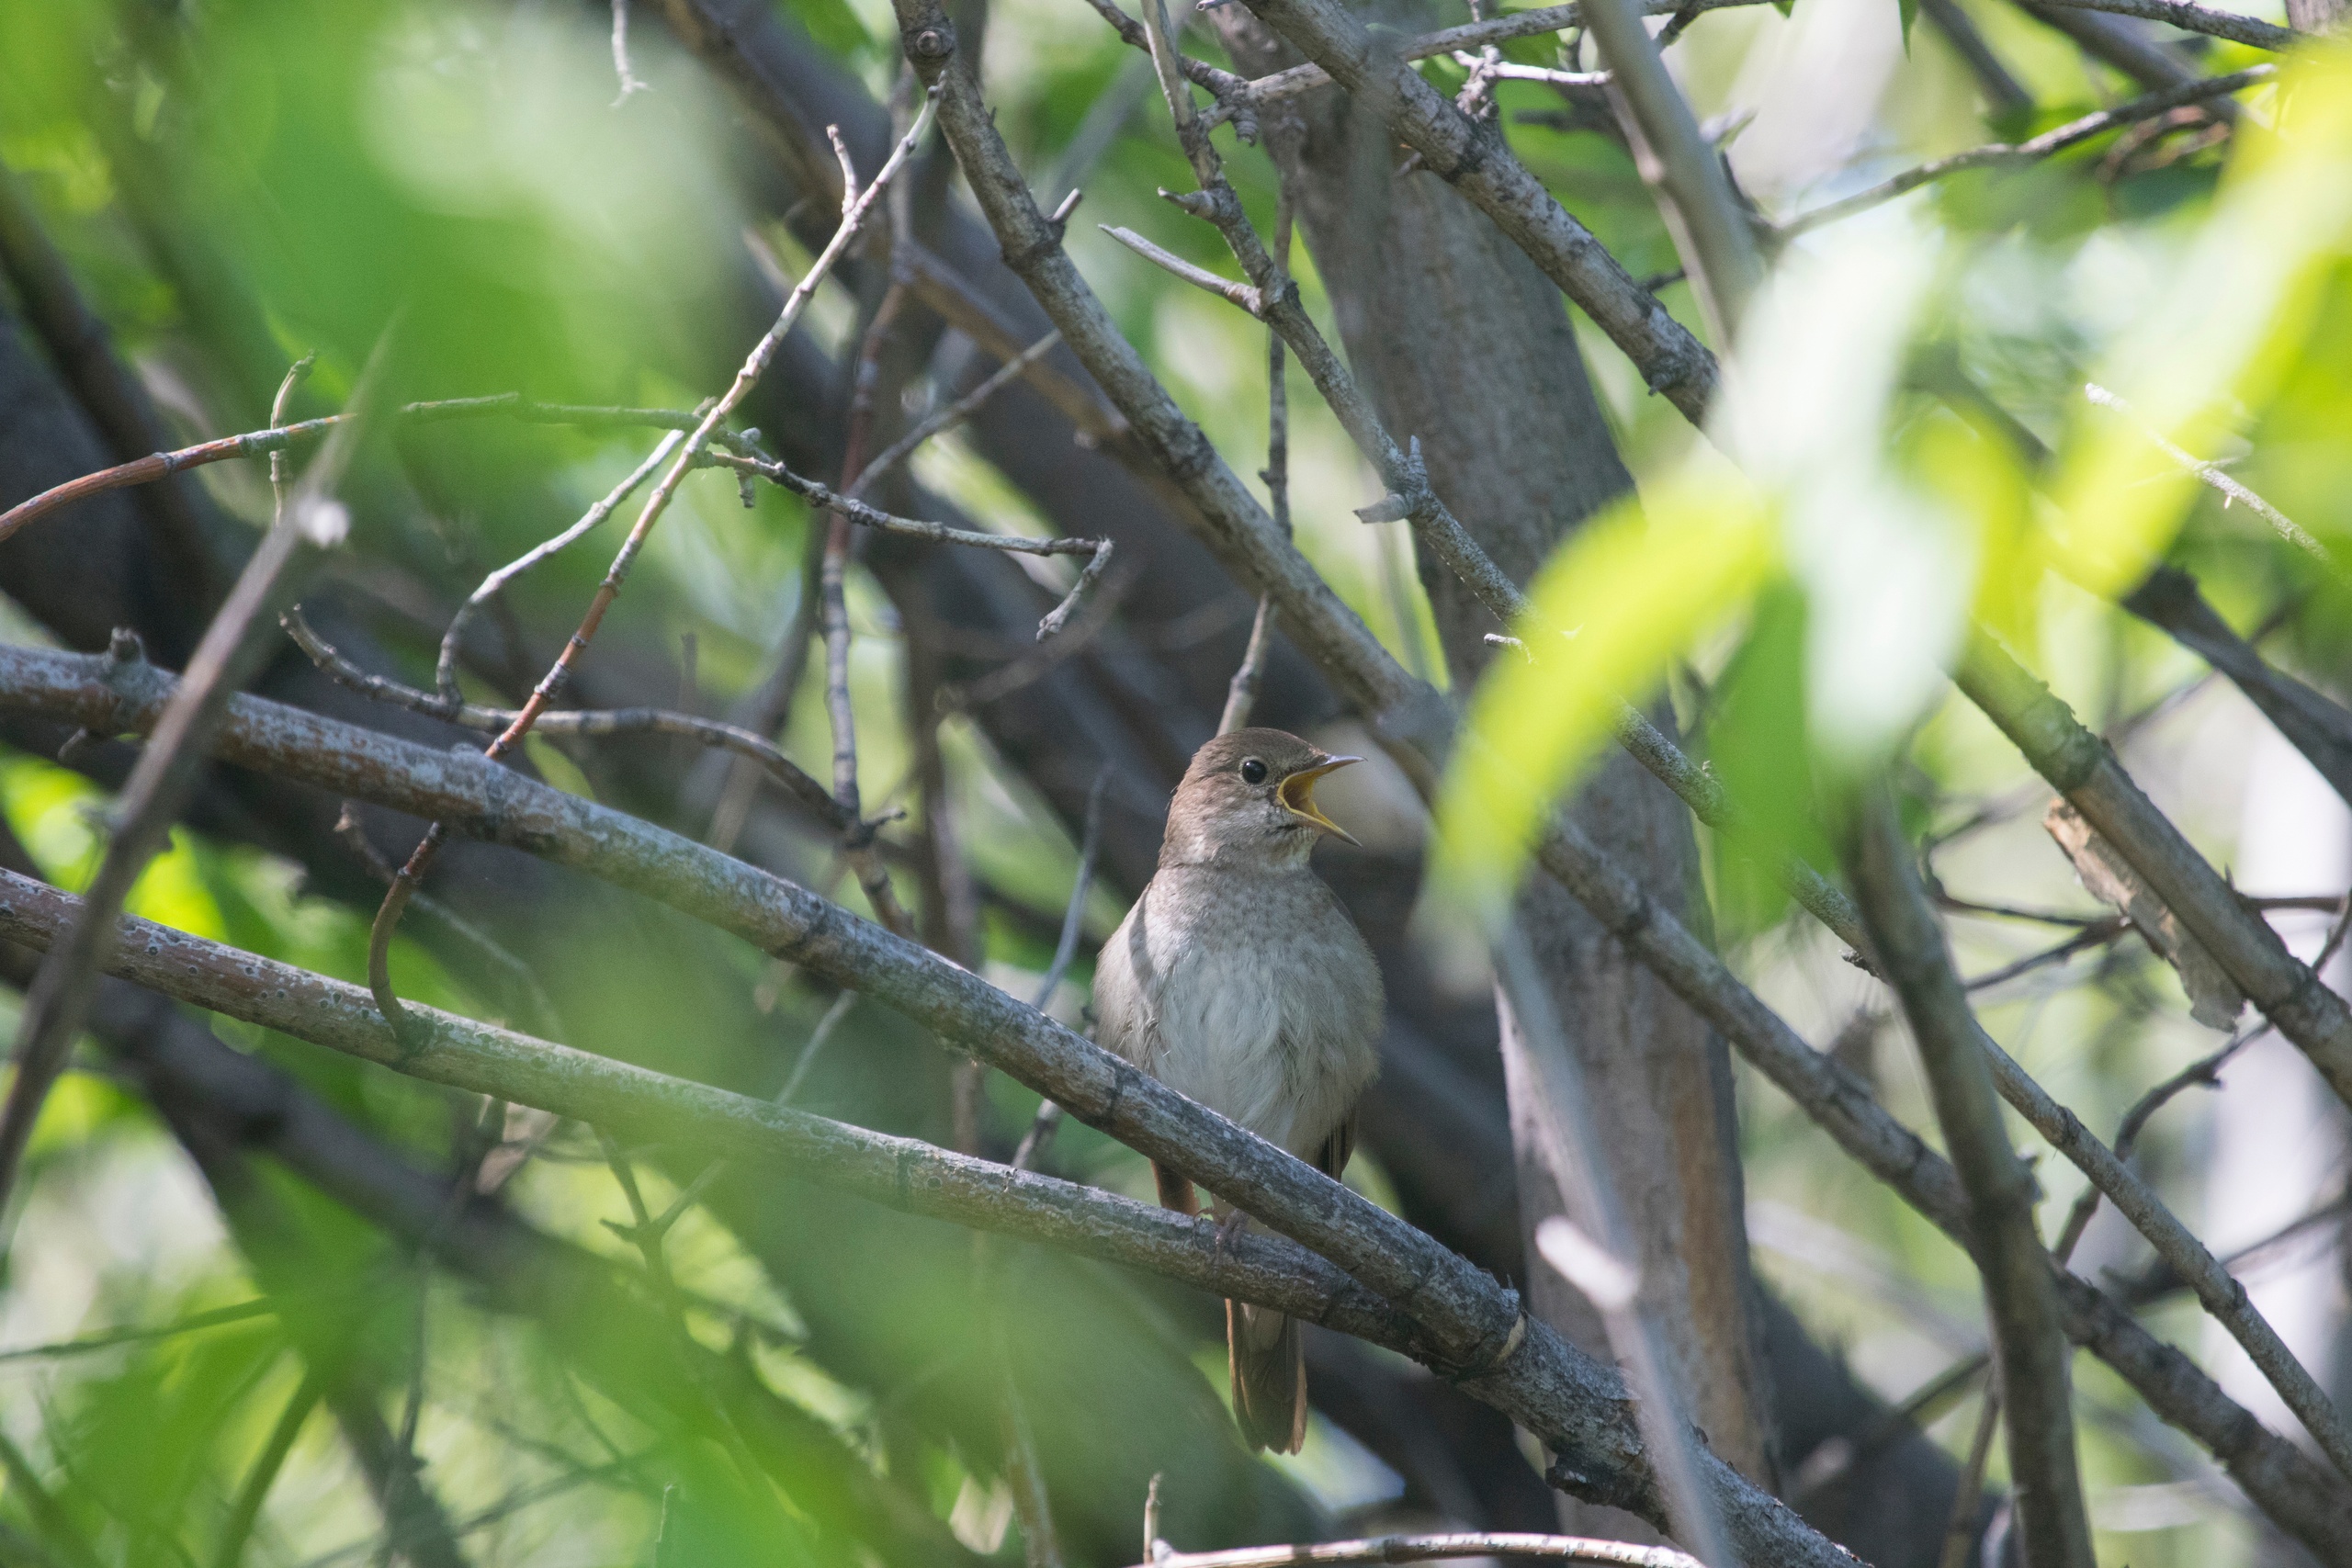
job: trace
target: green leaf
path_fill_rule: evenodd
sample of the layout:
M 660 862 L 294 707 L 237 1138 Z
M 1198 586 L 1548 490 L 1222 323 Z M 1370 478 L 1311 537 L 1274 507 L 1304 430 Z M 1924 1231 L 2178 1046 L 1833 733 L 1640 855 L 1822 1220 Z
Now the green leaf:
M 2241 147 L 2209 215 L 2158 300 L 2115 345 L 2097 378 L 2129 401 L 2130 418 L 2099 408 L 2083 411 L 2056 489 L 2064 531 L 2057 547 L 2068 575 L 2097 594 L 2115 592 L 2138 581 L 2169 544 L 2197 488 L 2196 479 L 2149 439 L 2152 431 L 2189 452 L 2209 456 L 2235 432 L 2245 412 L 2264 409 L 2301 356 L 2337 262 L 2352 250 L 2352 46 L 2333 40 L 2297 54 L 2283 69 L 2270 128 L 2248 115 L 2236 135 Z
M 1905 52 L 1907 58 L 1910 52 L 1912 32 L 1917 15 L 1918 0 L 1898 0 L 1901 33 Z
M 1630 500 L 1596 520 L 1555 555 L 1532 586 L 1528 620 L 1517 629 L 1535 656 L 1498 655 L 1479 684 L 1439 803 L 1438 880 L 1490 912 L 1508 901 L 1545 812 L 1608 739 L 1620 700 L 1638 702 L 1656 687 L 1673 660 L 1744 604 L 1777 560 L 1776 533 L 1767 509 L 1751 489 L 1716 471 L 1659 487 L 1645 511 Z

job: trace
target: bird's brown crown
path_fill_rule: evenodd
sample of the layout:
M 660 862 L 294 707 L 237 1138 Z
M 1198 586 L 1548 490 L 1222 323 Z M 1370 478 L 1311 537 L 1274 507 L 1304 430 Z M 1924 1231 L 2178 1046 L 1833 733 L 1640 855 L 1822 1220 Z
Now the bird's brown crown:
M 1197 750 L 1173 798 L 1160 860 L 1161 865 L 1204 863 L 1280 866 L 1303 864 L 1319 831 L 1356 840 L 1316 807 L 1311 792 L 1314 780 L 1362 759 L 1333 756 L 1296 736 L 1273 728 L 1251 728 L 1217 737 Z

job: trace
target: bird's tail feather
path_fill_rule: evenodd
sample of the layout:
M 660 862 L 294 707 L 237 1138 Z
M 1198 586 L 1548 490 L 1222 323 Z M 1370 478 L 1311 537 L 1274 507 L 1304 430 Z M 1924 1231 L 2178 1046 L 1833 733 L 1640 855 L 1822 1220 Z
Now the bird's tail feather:
M 1228 1300 L 1226 1303 L 1233 1405 L 1238 1424 L 1251 1447 L 1295 1454 L 1303 1445 L 1307 1406 L 1306 1371 L 1300 1326 L 1293 1318 L 1272 1310 Z

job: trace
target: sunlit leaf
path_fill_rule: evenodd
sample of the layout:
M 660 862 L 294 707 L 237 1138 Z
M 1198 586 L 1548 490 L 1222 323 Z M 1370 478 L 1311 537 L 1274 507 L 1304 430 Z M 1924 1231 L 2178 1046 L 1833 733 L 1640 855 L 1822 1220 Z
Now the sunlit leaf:
M 2151 429 L 2190 452 L 2209 452 L 2239 424 L 2242 412 L 2264 407 L 2303 350 L 2306 332 L 2320 311 L 2321 285 L 2352 240 L 2352 44 L 2314 45 L 2286 63 L 2266 127 L 2256 111 L 2243 116 L 2236 135 L 2241 144 L 2211 210 L 2170 278 L 2160 302 L 2111 351 L 2097 378 L 2132 404 L 2133 419 L 2096 409 L 2083 412 L 2057 487 L 2065 569 L 2088 589 L 2104 595 L 2129 587 L 2159 557 L 2177 525 L 2197 482 L 2147 437 Z
M 1703 486 L 1686 484 L 1654 492 L 1645 512 L 1625 504 L 1592 525 L 1552 558 L 1532 586 L 1529 621 L 1518 628 L 1533 658 L 1509 651 L 1497 658 L 1479 687 L 1440 801 L 1440 877 L 1491 907 L 1507 898 L 1548 807 L 1608 739 L 1619 702 L 1645 700 L 1677 655 L 1742 605 L 1777 558 L 1769 513 L 1751 489 L 1717 480 Z

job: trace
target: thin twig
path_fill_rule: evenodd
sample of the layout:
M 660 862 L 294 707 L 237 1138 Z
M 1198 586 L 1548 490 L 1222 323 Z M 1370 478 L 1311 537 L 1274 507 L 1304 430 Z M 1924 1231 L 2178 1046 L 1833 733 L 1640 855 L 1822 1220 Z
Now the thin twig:
M 684 432 L 672 432 L 643 461 L 569 527 L 490 573 L 453 615 L 440 644 L 436 661 L 435 686 L 447 697 L 457 696 L 457 668 L 464 630 L 476 613 L 509 583 L 572 544 L 601 525 L 672 456 L 685 438 Z M 697 417 L 707 409 L 697 409 Z
M 964 396 L 922 420 L 862 468 L 844 492 L 850 499 L 861 499 L 873 483 L 930 439 L 967 421 L 1001 389 L 1022 377 L 1060 342 L 1058 330 L 1052 330 L 1012 359 L 1006 361 Z
M 352 416 L 341 413 L 220 438 L 168 452 L 160 452 L 65 481 L 0 513 L 0 541 L 61 505 L 107 491 L 151 483 L 178 472 L 220 461 L 266 455 L 331 433 Z M 419 423 L 488 417 L 510 418 L 525 423 L 602 428 L 658 428 L 693 432 L 702 423 L 698 414 L 670 410 L 613 406 L 544 404 L 509 393 L 481 397 L 414 402 L 384 412 L 387 418 Z M 711 449 L 756 457 L 758 451 L 744 436 L 714 429 L 707 439 Z
M 2117 942 L 2132 928 L 2129 921 L 2119 916 L 2087 924 L 2075 935 L 2052 946 L 1965 981 L 1965 989 L 1972 992 L 1993 987 L 2028 973 L 2060 963 L 2080 952 Z
M 2191 1086 L 2217 1087 L 2220 1069 L 2253 1042 L 2270 1032 L 2271 1026 L 2267 1021 L 2234 1036 L 2223 1045 L 2153 1087 L 2122 1116 L 2111 1147 L 2116 1160 L 2128 1162 L 2135 1150 L 2137 1138 L 2157 1111 Z M 2104 1193 L 2096 1182 L 2087 1185 L 2071 1208 L 2052 1252 L 2062 1262 L 2069 1259 L 2097 1210 Z
M 879 532 L 933 542 L 1045 557 L 1083 555 L 1091 558 L 1069 592 L 1039 624 L 1038 641 L 1048 639 L 1064 626 L 1111 563 L 1114 551 L 1110 539 L 1060 536 L 1040 538 L 1016 535 L 984 533 L 886 513 L 818 481 L 795 473 L 780 462 L 720 455 L 713 459 L 714 465 L 766 479 L 837 518 Z
M 1988 1383 L 1973 1433 L 1967 1457 L 1961 1472 L 1939 1555 L 1939 1568 L 1965 1568 L 1977 1535 L 1975 1525 L 1982 1509 L 1983 1486 L 1994 1436 L 1998 1429 L 2001 1401 L 1997 1381 Z
M 540 734 L 586 737 L 652 734 L 684 738 L 704 745 L 727 750 L 760 766 L 836 834 L 857 834 L 871 827 L 843 813 L 825 788 L 770 742 L 747 730 L 724 722 L 662 708 L 604 709 L 549 709 L 538 714 L 532 728 Z M 311 628 L 297 606 L 280 617 L 290 637 L 322 671 L 338 683 L 379 701 L 481 732 L 503 733 L 519 721 L 522 711 L 483 707 L 453 696 L 435 695 L 360 669 Z
M 1500 60 L 1489 62 L 1464 51 L 1455 51 L 1453 57 L 1456 62 L 1500 79 L 1532 81 L 1561 86 L 1584 87 L 1605 87 L 1614 79 L 1610 72 L 1577 72 L 1526 65 Z
M 819 577 L 820 626 L 826 656 L 826 702 L 832 743 L 831 796 L 836 809 L 853 821 L 861 818 L 854 714 L 849 685 L 850 629 L 845 595 L 851 538 L 849 516 L 838 507 L 828 516 Z M 873 389 L 887 333 L 909 290 L 896 280 L 888 287 L 864 333 L 854 367 L 848 436 L 841 479 L 845 490 L 859 478 L 865 439 L 871 426 Z M 843 851 L 877 921 L 900 935 L 912 936 L 914 924 L 898 899 L 885 865 L 867 845 L 850 850 Z M 835 144 L 846 178 L 851 177 L 847 149 L 836 139 Z
M 2198 458 L 2139 419 L 2128 400 L 2095 382 L 2085 384 L 2085 395 L 2092 402 L 2131 419 L 2149 441 L 2200 481 L 2223 495 L 2225 507 L 2233 502 L 2244 502 L 2267 523 L 2283 541 L 2304 552 L 2330 570 L 2341 574 L 2341 568 L 2326 547 L 2254 491 L 2230 476 L 2220 463 Z
M 1289 485 L 1288 407 L 1284 340 L 1280 330 L 1270 327 L 1267 335 L 1269 412 L 1268 461 L 1259 476 L 1267 487 L 1271 515 L 1286 537 L 1292 532 Z M 1232 677 L 1217 733 L 1226 734 L 1248 726 L 1262 680 L 1274 619 L 1271 594 L 1260 594 L 1242 660 Z M 1278 188 L 1274 245 L 1272 256 L 1277 287 L 1287 281 L 1293 237 L 1293 211 L 1286 185 Z
M 1100 847 L 1102 804 L 1113 774 L 1107 763 L 1098 773 L 1089 790 L 1079 860 L 1055 952 L 1030 1004 L 1038 1010 L 1046 1010 L 1073 960 L 1083 928 L 1086 903 L 1093 877 Z M 1049 1099 L 1043 1100 L 1010 1161 L 1014 1169 L 1032 1169 L 1057 1130 L 1064 1114 L 1060 1105 Z
M 440 901 L 422 893 L 414 896 L 413 908 L 445 927 L 458 941 L 487 959 L 508 976 L 535 1032 L 552 1038 L 560 1037 L 559 1016 L 551 998 L 529 964 L 483 930 Z M 389 886 L 398 869 L 387 860 L 368 839 L 351 803 L 345 802 L 333 830 L 378 879 Z
M 878 196 L 906 163 L 935 114 L 938 96 L 930 93 L 908 134 L 897 143 L 868 190 L 853 197 L 845 193 L 842 220 L 833 235 L 788 299 L 775 322 L 750 353 L 730 386 L 701 416 L 670 468 L 655 487 L 571 638 L 512 722 L 484 750 L 495 761 L 521 744 L 569 676 L 596 632 L 652 528 L 723 423 L 755 387 L 816 289 L 862 231 Z M 398 1033 L 404 1017 L 389 973 L 389 950 L 405 905 L 447 838 L 446 824 L 435 819 L 403 867 L 371 924 L 368 980 L 379 1005 Z
M 650 85 L 638 78 L 632 70 L 628 41 L 628 0 L 612 0 L 611 48 L 619 91 L 611 107 L 617 107 L 635 93 L 650 90 Z
M 819 1021 L 784 1084 L 775 1096 L 775 1103 L 788 1106 L 794 1101 L 802 1084 L 829 1041 L 858 1000 L 859 992 L 844 988 L 835 998 Z
M 2145 95 L 2055 128 L 2024 142 L 1989 144 L 1921 164 L 1855 194 L 1791 219 L 1777 230 L 1784 241 L 1879 205 L 1950 175 L 1973 168 L 2013 166 L 2038 161 L 2082 143 L 2121 126 L 2151 118 L 2178 107 L 2233 94 L 2268 80 L 2278 73 L 2275 65 L 2262 64 L 2225 75 L 2202 78 Z
M 1575 3 L 1515 12 L 1430 32 L 1395 44 L 1397 56 L 1409 62 L 1583 27 L 1582 7 Z M 1310 63 L 1287 69 L 1216 92 L 1220 102 L 1203 118 L 1211 126 L 1330 85 L 1332 79 L 1321 66 Z M 1641 0 L 1640 10 L 1645 17 L 1695 15 L 1719 8 L 1761 3 L 1758 0 Z M 1660 37 L 1660 48 L 1672 39 Z
M 236 581 L 191 657 L 187 671 L 126 783 L 113 812 L 113 834 L 74 932 L 44 961 L 24 1001 L 15 1044 L 16 1072 L 0 1110 L 0 1211 L 4 1211 L 34 1123 L 77 1038 L 114 934 L 113 919 L 151 860 L 167 846 L 170 831 L 197 788 L 233 693 L 259 669 L 270 644 L 272 613 L 296 589 L 321 551 L 342 543 L 349 517 L 335 494 L 380 404 L 390 355 L 388 333 L 372 354 L 354 394 L 352 417 L 322 451 Z M 118 630 L 110 655 L 118 665 L 144 660 L 137 637 Z M 289 370 L 280 404 L 297 378 Z
M 1735 192 L 1724 157 L 1699 126 L 1690 107 L 1673 80 L 1643 21 L 1638 0 L 1583 0 L 1586 29 L 1611 73 L 1610 98 L 1645 184 L 1650 186 L 1716 344 L 1731 344 L 1748 299 L 1762 281 L 1764 266 L 1752 220 Z

